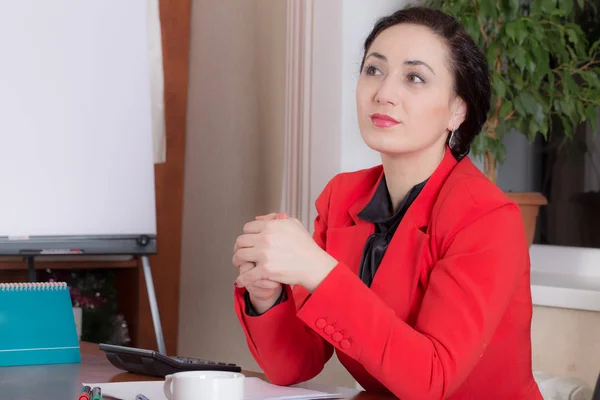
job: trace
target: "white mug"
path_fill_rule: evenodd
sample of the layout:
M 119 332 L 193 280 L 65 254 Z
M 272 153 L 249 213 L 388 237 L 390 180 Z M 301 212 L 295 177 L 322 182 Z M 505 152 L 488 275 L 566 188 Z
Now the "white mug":
M 164 391 L 165 396 L 170 400 L 243 400 L 244 396 L 244 375 L 240 373 L 221 371 L 187 371 L 165 376 Z

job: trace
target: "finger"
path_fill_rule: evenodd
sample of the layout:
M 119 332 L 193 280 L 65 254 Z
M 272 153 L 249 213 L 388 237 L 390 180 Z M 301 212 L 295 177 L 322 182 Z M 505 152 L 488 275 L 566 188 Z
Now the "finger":
M 236 240 L 234 247 L 234 252 L 242 248 L 246 248 L 255 247 L 258 243 L 258 235 L 254 234 L 244 234 L 239 236 Z
M 252 284 L 247 286 L 254 286 L 259 288 L 268 289 L 274 289 L 279 287 L 280 283 L 266 279 L 261 279 L 256 281 Z M 256 266 L 254 263 L 245 263 L 240 266 L 239 270 L 240 274 L 244 274 Z
M 277 218 L 278 214 L 279 213 L 268 213 L 270 214 L 256 216 L 255 219 L 258 220 L 272 220 Z
M 256 264 L 254 263 L 243 263 L 239 268 L 239 273 L 242 274 L 248 271 L 256 266 Z
M 264 220 L 257 220 L 246 223 L 243 228 L 243 233 L 246 234 L 256 234 L 261 233 L 264 229 L 268 221 Z
M 293 223 L 294 222 L 298 225 L 304 227 L 304 226 L 301 221 L 296 218 L 292 218 Z
M 278 214 L 277 212 L 276 219 L 288 219 L 289 217 L 287 213 L 285 212 L 279 212 Z
M 254 283 L 259 280 L 267 278 L 265 271 L 262 267 L 255 267 L 243 274 L 240 274 L 235 281 L 238 287 L 245 287 Z
M 244 248 L 237 250 L 234 254 L 232 261 L 234 266 L 239 268 L 242 264 L 247 263 L 255 263 L 258 258 L 258 252 L 253 248 Z

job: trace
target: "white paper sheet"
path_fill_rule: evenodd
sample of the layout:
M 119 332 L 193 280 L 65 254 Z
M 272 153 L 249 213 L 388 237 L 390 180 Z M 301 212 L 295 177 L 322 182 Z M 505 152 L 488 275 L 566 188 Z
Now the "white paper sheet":
M 257 378 L 250 378 L 246 377 L 244 381 L 245 383 L 245 400 L 294 400 L 317 399 L 333 399 L 343 397 L 338 393 L 328 393 L 300 388 L 279 386 L 274 385 Z M 102 394 L 112 396 L 122 400 L 135 400 L 135 396 L 141 393 L 151 400 L 167 400 L 164 394 L 163 389 L 164 381 L 153 381 L 149 382 L 133 382 L 111 383 L 83 383 L 92 387 L 97 386 L 102 389 Z

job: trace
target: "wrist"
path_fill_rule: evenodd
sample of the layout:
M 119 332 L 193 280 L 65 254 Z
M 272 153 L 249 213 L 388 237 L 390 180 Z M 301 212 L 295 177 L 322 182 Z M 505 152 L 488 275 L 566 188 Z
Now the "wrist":
M 259 315 L 264 313 L 274 306 L 274 305 L 278 300 L 282 294 L 283 286 L 280 286 L 279 290 L 269 299 L 258 299 L 254 297 L 250 292 L 249 294 L 249 298 L 253 308 Z
M 301 285 L 311 293 L 313 293 L 329 274 L 338 264 L 338 261 L 330 255 L 328 253 L 324 252 L 326 256 L 319 262 L 313 264 L 314 268 L 306 270 L 306 274 Z

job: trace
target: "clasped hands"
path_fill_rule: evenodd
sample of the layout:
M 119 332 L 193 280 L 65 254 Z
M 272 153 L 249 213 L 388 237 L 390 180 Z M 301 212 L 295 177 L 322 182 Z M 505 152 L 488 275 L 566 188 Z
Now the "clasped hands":
M 263 216 L 259 216 L 253 221 L 246 223 L 243 228 L 243 234 L 237 238 L 234 248 L 233 265 L 239 269 L 239 275 L 235 282 L 238 287 L 245 287 L 248 291 L 253 302 L 273 302 L 280 296 L 282 284 L 301 285 L 312 293 L 337 264 L 336 260 L 315 243 L 312 237 L 299 220 L 288 217 L 286 213 L 273 213 Z

